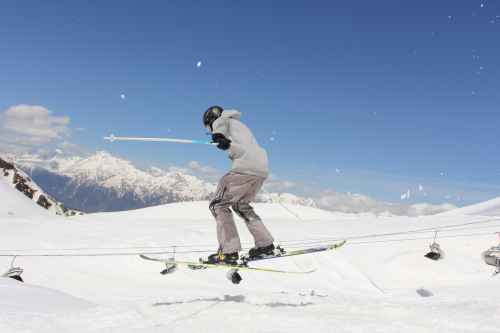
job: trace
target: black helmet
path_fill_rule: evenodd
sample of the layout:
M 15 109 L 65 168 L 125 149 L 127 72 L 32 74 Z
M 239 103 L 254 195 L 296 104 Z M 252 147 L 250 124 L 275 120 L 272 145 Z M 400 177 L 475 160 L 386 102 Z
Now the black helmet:
M 209 107 L 205 112 L 203 116 L 203 123 L 204 125 L 210 132 L 213 131 L 212 125 L 215 120 L 220 117 L 223 111 L 223 108 L 219 106 L 215 105 L 210 107 Z

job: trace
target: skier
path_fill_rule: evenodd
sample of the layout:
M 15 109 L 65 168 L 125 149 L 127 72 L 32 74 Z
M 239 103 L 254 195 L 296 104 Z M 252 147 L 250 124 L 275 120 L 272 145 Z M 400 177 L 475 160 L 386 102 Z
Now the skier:
M 273 255 L 275 247 L 273 237 L 250 205 L 255 198 L 269 174 L 267 153 L 257 142 L 254 136 L 248 127 L 240 121 L 241 112 L 234 110 L 225 110 L 219 106 L 212 106 L 205 111 L 203 118 L 204 127 L 212 134 L 212 140 L 220 150 L 228 151 L 229 157 L 232 161 L 232 169 L 220 181 L 214 198 L 210 204 L 210 209 L 216 221 L 219 246 L 218 252 L 208 257 L 207 263 L 216 263 L 235 264 L 239 258 L 238 252 L 242 249 L 239 236 L 236 228 L 231 209 L 244 220 L 255 241 L 255 246 L 248 252 L 251 258 Z

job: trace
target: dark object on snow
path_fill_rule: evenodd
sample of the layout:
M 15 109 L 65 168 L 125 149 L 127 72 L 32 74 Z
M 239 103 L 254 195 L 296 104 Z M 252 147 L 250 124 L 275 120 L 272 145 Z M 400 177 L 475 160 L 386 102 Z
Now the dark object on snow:
M 212 141 L 215 143 L 217 143 L 217 148 L 221 149 L 222 150 L 227 150 L 229 149 L 231 144 L 231 140 L 230 140 L 220 133 L 216 133 L 212 135 Z
M 14 169 L 14 165 L 13 164 L 6 161 L 0 158 L 0 169 L 8 170 L 12 170 Z
M 433 293 L 428 290 L 423 288 L 420 288 L 416 290 L 417 294 L 421 296 L 422 297 L 430 297 L 434 296 Z
M 47 199 L 44 195 L 40 195 L 37 201 L 37 204 L 46 209 L 49 209 L 52 205 Z
M 16 170 L 13 179 L 13 184 L 15 184 L 15 188 L 19 191 L 25 194 L 25 195 L 31 199 L 33 199 L 34 194 L 36 191 L 27 185 L 26 182 L 27 180 L 20 175 Z
M 242 277 L 241 276 L 238 272 L 238 269 L 232 269 L 227 273 L 226 277 L 234 284 L 238 284 L 242 281 Z

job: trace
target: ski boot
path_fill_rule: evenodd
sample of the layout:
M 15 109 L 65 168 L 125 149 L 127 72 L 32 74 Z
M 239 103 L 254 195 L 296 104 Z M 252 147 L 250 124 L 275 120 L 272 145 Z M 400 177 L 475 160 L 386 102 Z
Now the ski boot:
M 237 265 L 238 263 L 239 256 L 238 252 L 228 253 L 230 254 L 223 253 L 219 251 L 219 252 L 210 255 L 203 263 L 210 264 L 220 264 L 233 265 Z
M 249 260 L 253 260 L 272 256 L 275 256 L 275 248 L 274 244 L 270 244 L 270 245 L 263 247 L 255 247 L 249 250 L 248 257 Z

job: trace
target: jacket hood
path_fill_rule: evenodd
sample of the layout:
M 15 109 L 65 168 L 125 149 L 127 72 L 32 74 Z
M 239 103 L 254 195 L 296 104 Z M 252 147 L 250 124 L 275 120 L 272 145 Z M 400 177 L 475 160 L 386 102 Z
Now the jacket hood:
M 242 113 L 235 109 L 225 109 L 222 113 L 221 117 L 224 118 L 230 118 L 234 119 L 239 120 L 242 114 Z

